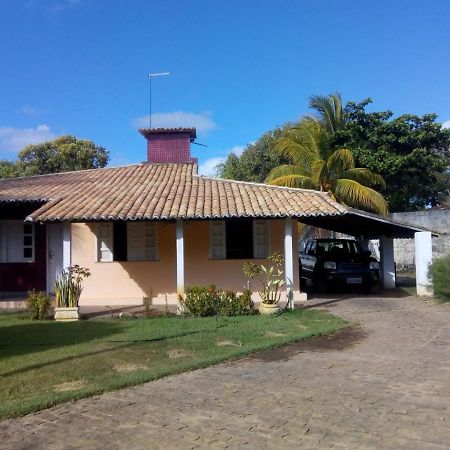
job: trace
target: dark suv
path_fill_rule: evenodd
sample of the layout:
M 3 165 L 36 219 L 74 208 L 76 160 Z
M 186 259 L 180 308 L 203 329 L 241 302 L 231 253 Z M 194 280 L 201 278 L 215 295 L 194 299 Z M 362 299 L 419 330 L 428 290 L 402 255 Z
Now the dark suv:
M 303 251 L 300 252 L 300 276 L 303 283 L 308 280 L 316 287 L 327 287 L 335 285 L 360 287 L 366 292 L 370 292 L 373 286 L 379 284 L 380 279 L 379 268 L 379 263 L 371 255 L 371 251 L 364 251 L 357 241 L 349 239 L 315 239 L 306 241 Z

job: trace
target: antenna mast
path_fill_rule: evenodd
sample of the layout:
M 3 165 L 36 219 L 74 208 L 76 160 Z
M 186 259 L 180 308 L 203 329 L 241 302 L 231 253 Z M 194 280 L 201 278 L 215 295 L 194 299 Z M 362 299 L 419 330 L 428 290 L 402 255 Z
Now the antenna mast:
M 152 78 L 157 77 L 170 75 L 170 73 L 168 72 L 162 72 L 158 73 L 150 73 L 148 74 L 149 84 L 149 129 L 151 129 L 152 125 Z

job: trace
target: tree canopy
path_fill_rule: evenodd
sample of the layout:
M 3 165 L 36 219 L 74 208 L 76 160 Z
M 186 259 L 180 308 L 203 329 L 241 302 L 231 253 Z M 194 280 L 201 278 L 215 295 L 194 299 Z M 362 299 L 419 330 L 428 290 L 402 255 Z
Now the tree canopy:
M 291 164 L 277 166 L 271 171 L 266 180 L 270 184 L 300 188 L 309 188 L 328 192 L 334 199 L 340 203 L 368 210 L 384 215 L 388 214 L 388 206 L 382 195 L 373 188 L 384 187 L 384 181 L 381 176 L 365 168 L 356 168 L 353 153 L 347 148 L 337 148 L 329 143 L 334 133 L 343 127 L 344 123 L 341 98 L 337 93 L 326 97 L 317 96 L 310 98 L 310 107 L 315 110 L 316 116 L 303 117 L 297 125 L 286 131 L 282 137 L 278 139 L 275 146 L 279 153 L 287 157 Z
M 0 161 L 0 178 L 5 178 L 46 174 L 87 169 L 92 169 L 105 167 L 109 160 L 109 153 L 105 148 L 98 146 L 92 141 L 79 139 L 73 136 L 68 135 L 59 137 L 52 141 L 45 142 L 40 144 L 32 144 L 27 146 L 19 152 L 18 157 L 16 162 L 4 161 Z
M 327 132 L 327 145 L 334 150 L 345 148 L 352 152 L 356 166 L 380 174 L 385 181 L 385 186 L 380 190 L 388 202 L 391 211 L 411 211 L 444 203 L 450 189 L 450 129 L 444 129 L 437 119 L 436 114 L 426 114 L 422 116 L 407 114 L 394 118 L 392 111 L 367 112 L 367 106 L 373 101 L 369 98 L 360 102 L 348 102 L 343 108 L 340 96 L 311 96 L 311 105 L 316 114 L 312 117 L 321 120 Z M 238 180 L 264 182 L 271 170 L 278 166 L 289 164 L 289 159 L 276 150 L 275 143 L 294 126 L 298 126 L 298 124 L 289 123 L 265 134 L 253 144 L 248 146 L 241 156 L 230 155 L 219 169 L 219 176 Z
M 383 191 L 390 205 L 392 211 L 411 211 L 437 205 L 450 187 L 448 173 L 450 162 L 450 129 L 444 129 L 437 119 L 436 114 L 426 114 L 422 116 L 407 114 L 394 118 L 392 111 L 376 112 L 367 112 L 366 107 L 373 101 L 369 98 L 359 103 L 348 102 L 345 108 L 345 124 L 333 134 L 332 145 L 337 147 L 344 146 L 351 149 L 355 157 L 357 164 L 379 172 L 385 180 L 387 186 Z
M 278 127 L 271 131 L 265 133 L 255 142 L 247 146 L 240 157 L 233 153 L 228 155 L 226 161 L 218 166 L 218 175 L 223 178 L 233 179 L 241 181 L 247 181 L 263 183 L 271 170 L 275 167 L 279 165 L 288 163 L 288 159 L 275 150 L 275 143 L 279 137 L 281 137 L 285 129 L 289 128 L 292 124 L 287 124 L 282 127 Z

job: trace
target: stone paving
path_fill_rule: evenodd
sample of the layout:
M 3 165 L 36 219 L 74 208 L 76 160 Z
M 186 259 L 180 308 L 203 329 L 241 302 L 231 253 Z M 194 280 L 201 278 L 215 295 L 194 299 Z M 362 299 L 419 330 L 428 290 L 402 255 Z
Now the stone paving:
M 56 407 L 18 419 L 0 422 L 0 448 L 5 449 L 199 449 L 214 448 L 289 449 L 312 448 L 357 449 L 450 449 L 450 305 L 433 305 L 415 297 L 395 298 L 342 298 L 337 300 L 323 299 L 314 302 L 324 309 L 361 324 L 332 338 L 321 338 L 254 355 L 240 360 L 170 377 L 131 388 Z

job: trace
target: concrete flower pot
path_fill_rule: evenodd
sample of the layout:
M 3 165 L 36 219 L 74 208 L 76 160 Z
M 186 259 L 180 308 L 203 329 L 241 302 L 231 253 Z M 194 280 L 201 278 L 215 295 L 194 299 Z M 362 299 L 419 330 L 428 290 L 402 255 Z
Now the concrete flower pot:
M 54 311 L 54 320 L 57 321 L 75 321 L 79 320 L 79 307 L 56 307 Z
M 260 303 L 259 306 L 259 310 L 260 314 L 269 315 L 275 314 L 279 313 L 280 309 L 279 305 L 277 304 Z

